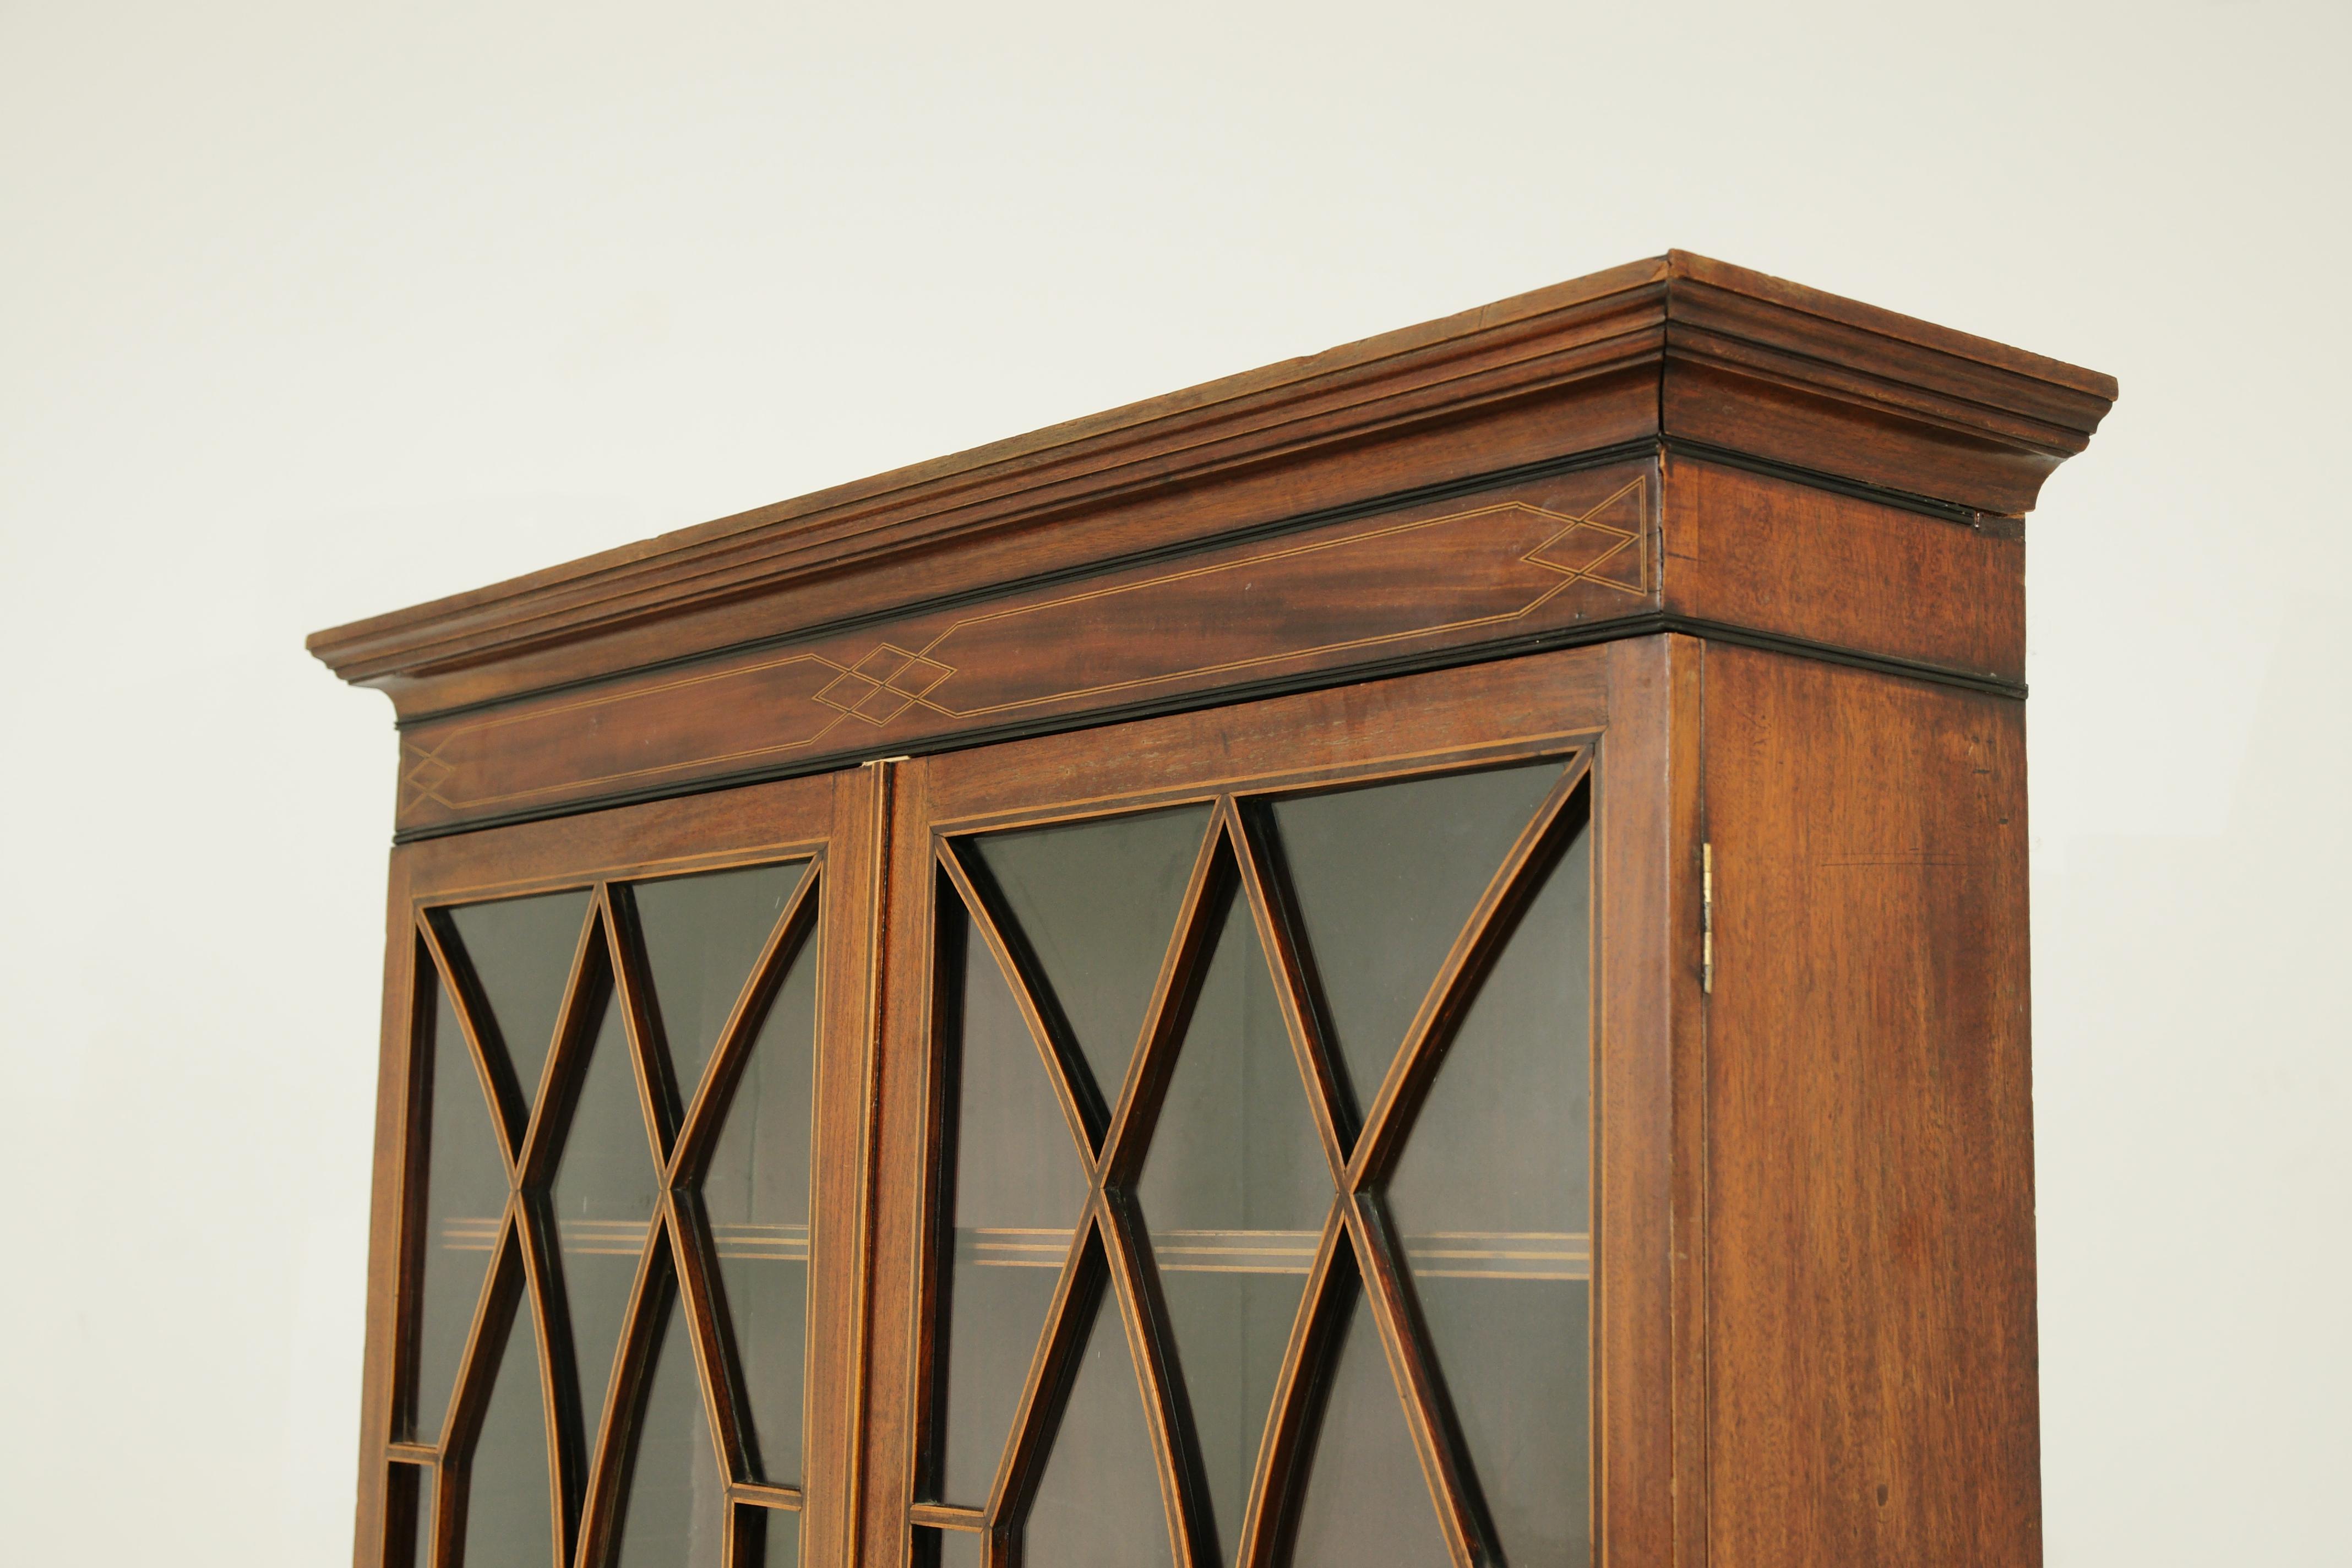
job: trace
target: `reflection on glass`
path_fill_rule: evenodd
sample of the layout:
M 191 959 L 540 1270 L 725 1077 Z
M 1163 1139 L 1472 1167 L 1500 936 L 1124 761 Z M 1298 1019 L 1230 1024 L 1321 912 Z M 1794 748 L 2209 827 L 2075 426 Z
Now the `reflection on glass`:
M 685 1313 L 672 1302 L 663 1311 L 665 1321 L 647 1378 L 616 1530 L 615 1568 L 722 1568 L 725 1487 L 706 1413 Z
M 935 1372 L 930 1496 L 972 1507 L 985 1502 L 1087 1190 L 1082 1166 L 1043 1062 L 992 953 L 958 914 L 953 890 L 941 886 L 940 1016 L 949 1021 L 940 1056 L 953 1109 L 944 1164 L 952 1183 L 942 1205 L 953 1219 L 946 1268 L 940 1272 L 942 1363 Z
M 737 1513 L 738 1562 L 761 1568 L 796 1568 L 799 1559 L 799 1514 L 792 1511 L 744 1506 Z
M 516 1308 L 495 1367 L 495 1380 L 471 1458 L 465 1521 L 464 1562 L 467 1568 L 548 1568 L 553 1547 L 551 1471 L 542 1405 L 538 1338 L 527 1300 Z
M 585 920 L 589 893 L 582 889 L 474 905 L 446 910 L 445 935 L 454 931 L 457 950 L 452 960 L 469 965 L 491 1017 L 475 1021 L 498 1040 L 485 1047 L 500 1055 L 514 1075 L 514 1087 L 525 1108 L 533 1100 L 550 1053 L 566 984 Z
M 1115 1102 L 1134 1050 L 1208 819 L 1209 807 L 1198 806 L 990 835 L 970 842 L 1001 893 L 1014 928 L 1004 935 L 1034 955 L 1040 980 L 1038 1002 L 1048 1013 L 1058 1008 L 1084 1059 L 1072 1068 L 1091 1078 L 1094 1103 L 1106 1110 Z
M 608 997 L 562 1144 L 552 1195 L 563 1300 L 568 1309 L 583 1420 L 583 1451 L 594 1444 L 639 1258 L 644 1249 L 658 1183 L 642 1112 L 620 1007 Z
M 1342 1110 L 1353 1121 L 1368 1109 L 1436 973 L 1507 852 L 1566 764 L 1549 761 L 1275 801 L 1270 809 L 1274 838 L 1302 926 L 1340 1069 L 1353 1102 Z
M 1450 1556 L 1370 1310 L 1359 1299 L 1351 1304 L 1308 1456 L 1304 1494 L 1299 1502 L 1291 1563 L 1297 1568 L 1446 1568 Z
M 809 940 L 793 962 L 764 1018 L 731 1096 L 704 1181 L 704 1197 L 719 1265 L 723 1310 L 730 1322 L 746 1397 L 752 1479 L 787 1486 L 799 1484 L 802 1458 L 803 1392 L 809 1243 L 811 1159 L 818 944 Z
M 754 963 L 808 867 L 805 861 L 713 872 L 639 884 L 631 889 L 646 962 L 648 986 L 670 1058 L 680 1110 L 692 1100 L 728 1016 L 743 990 Z
M 1412 1128 L 1386 1191 L 1436 1357 L 1505 1558 L 1515 1568 L 1581 1568 L 1589 1560 L 1589 1300 L 1591 1271 L 1589 1064 L 1589 835 L 1580 834 L 1553 869 L 1476 992 Z
M 1087 1568 L 1172 1568 L 1171 1548 L 1139 1383 L 1116 1304 L 1106 1289 L 1098 1306 L 1024 1528 L 1024 1560 L 1040 1564 L 1084 1564 Z
M 509 1185 L 482 1086 L 449 996 L 436 978 L 432 1004 L 416 1037 L 415 1066 L 426 1083 L 425 1135 L 416 1156 L 425 1172 L 425 1229 L 415 1265 L 419 1271 L 413 1415 L 407 1435 L 412 1440 L 432 1443 L 439 1434 L 506 1206 Z
M 1276 1378 L 1333 1191 L 1261 945 L 1246 906 L 1236 898 L 1229 907 L 1192 1012 L 1139 1186 L 1139 1198 L 1169 1312 L 1223 1560 L 1231 1563 Z
M 427 1468 L 395 1462 L 389 1467 L 389 1482 L 386 1498 L 386 1562 L 389 1568 L 428 1568 L 435 1513 L 435 1471 Z

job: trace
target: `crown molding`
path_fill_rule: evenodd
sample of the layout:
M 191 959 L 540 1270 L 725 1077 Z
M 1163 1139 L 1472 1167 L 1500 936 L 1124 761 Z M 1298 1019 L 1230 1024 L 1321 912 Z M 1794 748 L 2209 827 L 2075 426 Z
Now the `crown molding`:
M 2112 377 L 1685 252 L 1675 251 L 1484 307 L 602 552 L 511 580 L 314 634 L 307 646 L 342 679 L 385 689 L 404 719 L 593 680 L 914 605 L 1171 549 L 1296 515 L 1643 440 L 1685 441 L 1963 511 L 2014 518 L 2030 510 L 2047 474 L 2085 445 L 2117 393 Z

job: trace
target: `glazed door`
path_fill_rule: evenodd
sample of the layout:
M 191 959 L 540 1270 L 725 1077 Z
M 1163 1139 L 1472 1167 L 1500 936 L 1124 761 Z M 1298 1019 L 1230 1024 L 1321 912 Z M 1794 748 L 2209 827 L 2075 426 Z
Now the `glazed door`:
M 395 851 L 362 1500 L 362 1556 L 408 1568 L 783 1564 L 842 1560 L 861 1331 L 862 1209 L 879 779 L 870 769 L 424 843 Z
M 1640 1205 L 1662 1198 L 1663 1149 L 1596 1142 L 1595 1090 L 1656 1111 L 1660 1035 L 1635 1023 L 1612 1033 L 1597 975 L 1661 957 L 1654 940 L 1603 959 L 1604 866 L 1659 858 L 1661 704 L 1618 743 L 1609 709 L 1664 666 L 1599 649 L 1360 686 L 919 760 L 896 769 L 889 965 L 867 1545 L 876 1563 L 1159 1568 L 1373 1563 L 1579 1568 L 1597 1556 L 1596 1477 L 1665 1464 L 1634 1398 L 1664 1405 L 1664 1336 L 1638 1330 L 1612 1363 L 1604 1313 L 1664 1314 L 1664 1237 L 1613 1247 Z M 1609 791 L 1643 802 L 1614 837 Z M 1622 1510 L 1636 1539 L 1664 1503 Z M 1629 1393 L 1603 1398 L 1604 1364 Z

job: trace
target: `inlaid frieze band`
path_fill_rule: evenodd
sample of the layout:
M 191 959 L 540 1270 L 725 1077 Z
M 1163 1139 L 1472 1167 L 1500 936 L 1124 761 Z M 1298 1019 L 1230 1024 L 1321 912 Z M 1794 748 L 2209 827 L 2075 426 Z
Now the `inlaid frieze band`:
M 415 831 L 510 816 L 871 752 L 877 746 L 1118 711 L 1193 689 L 1371 667 L 1415 653 L 1461 649 L 1655 606 L 1654 467 L 1637 462 L 1545 478 L 1501 490 L 1372 514 L 1026 592 L 787 649 L 733 656 L 678 674 L 418 725 L 404 736 L 399 827 Z

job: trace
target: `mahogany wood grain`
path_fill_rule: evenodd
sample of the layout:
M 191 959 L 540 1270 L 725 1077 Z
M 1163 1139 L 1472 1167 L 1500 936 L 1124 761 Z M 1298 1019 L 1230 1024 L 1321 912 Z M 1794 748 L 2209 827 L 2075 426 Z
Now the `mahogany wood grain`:
M 424 1216 L 416 1183 L 404 1154 L 412 1141 L 414 1120 L 430 1113 L 413 1098 L 412 1018 L 419 1008 L 416 925 L 403 855 L 394 853 L 387 879 L 385 953 L 380 1014 L 381 1037 L 373 1143 L 359 1444 L 360 1468 L 354 1504 L 354 1559 L 363 1568 L 373 1568 L 386 1533 L 385 1458 L 395 1436 L 394 1385 L 402 1380 L 398 1328 L 413 1300 L 409 1286 L 415 1270 L 406 1261 L 423 1243 Z
M 2017 530 L 1668 451 L 1664 454 L 1496 484 L 1200 548 L 1174 558 L 1108 568 L 845 630 L 410 724 L 404 731 L 397 826 L 415 836 L 820 768 L 886 752 L 927 751 L 1282 689 L 1675 626 L 1774 639 L 1969 680 L 2014 686 L 2022 679 L 2022 543 Z
M 1706 913 L 1702 910 L 1704 854 L 1704 710 L 1706 644 L 1671 637 L 1647 659 L 1636 647 L 1618 650 L 1624 685 L 1612 693 L 1620 716 L 1619 739 L 1654 782 L 1621 795 L 1621 832 L 1632 833 L 1637 822 L 1664 836 L 1642 840 L 1664 894 L 1627 886 L 1602 906 L 1608 918 L 1625 912 L 1629 921 L 1622 941 L 1602 925 L 1597 938 L 1624 968 L 1608 972 L 1630 984 L 1664 991 L 1670 1110 L 1667 1252 L 1671 1283 L 1671 1393 L 1674 1561 L 1681 1568 L 1703 1568 L 1706 1559 Z M 1657 1222 L 1654 1123 L 1626 1127 L 1626 1143 L 1596 1142 L 1596 1183 L 1601 1157 L 1613 1157 L 1636 1179 L 1627 1194 L 1648 1205 L 1623 1216 Z M 1655 1311 L 1636 1298 L 1624 1308 L 1636 1346 L 1651 1346 L 1642 1331 Z M 1643 873 L 1639 858 L 1612 861 L 1621 882 Z M 1620 1408 L 1616 1418 L 1648 1422 L 1643 1430 L 1654 1440 L 1654 1416 Z M 1655 714 L 1664 741 L 1637 720 L 1636 714 Z M 1639 1275 L 1622 1282 L 1639 1295 Z
M 1226 710 L 1200 711 L 919 759 L 907 767 L 927 780 L 929 821 L 937 830 L 967 833 L 1011 821 L 1057 820 L 1100 815 L 1115 801 L 1124 809 L 1211 799 L 1221 790 L 1261 794 L 1327 780 L 1397 774 L 1433 765 L 1429 759 L 1506 761 L 1572 750 L 1608 723 L 1606 650 L 1576 650 L 1303 693 Z
M 1684 894 L 1696 889 L 1695 793 L 1684 780 L 1683 731 L 1696 729 L 1694 672 L 1702 650 L 1689 638 L 1669 636 L 1609 645 L 1605 651 L 1610 725 L 1596 745 L 1594 806 L 1597 1048 L 1594 1089 L 1596 1409 L 1593 1448 L 1596 1563 L 1612 1568 L 1696 1563 L 1678 1531 L 1677 1505 L 1693 1479 L 1678 1467 L 1676 1369 L 1699 1326 L 1676 1316 L 1675 1288 L 1685 1259 L 1675 1209 L 1675 1058 L 1690 1045 L 1688 1021 L 1697 1015 L 1696 912 Z
M 903 1563 L 916 1508 L 934 1336 L 929 1270 L 937 1268 L 937 1172 L 942 1120 L 927 977 L 935 899 L 970 903 L 982 941 L 1003 946 L 954 853 L 940 845 L 922 866 L 917 846 L 981 830 L 1070 820 L 1192 800 L 1217 803 L 1191 873 L 1141 1035 L 1098 1157 L 1082 1159 L 1094 1192 L 1064 1270 L 985 1514 L 992 1552 L 1009 1552 L 1051 1429 L 1051 1401 L 1076 1348 L 1073 1311 L 1118 1311 L 1136 1342 L 1176 1552 L 1197 1556 L 1198 1480 L 1167 1447 L 1184 1422 L 1160 1313 L 1148 1278 L 1126 1254 L 1149 1248 L 1120 1218 L 1118 1181 L 1135 1165 L 1168 1075 L 1179 1007 L 1230 898 L 1244 897 L 1271 954 L 1290 952 L 1282 914 L 1267 907 L 1258 854 L 1231 794 L 1359 782 L 1540 754 L 1580 758 L 1610 727 L 1611 654 L 1584 648 L 910 760 L 888 963 L 905 965 L 887 1047 L 877 1191 L 881 1236 L 904 1238 L 877 1245 L 876 1303 L 899 1323 L 876 1322 L 877 1391 L 870 1407 L 867 1562 Z M 1463 1470 L 1461 1438 L 1420 1345 L 1412 1299 L 1383 1235 L 1377 1200 L 1355 1190 L 1377 1182 L 1386 1119 L 1418 1095 L 1439 1060 L 1435 1041 L 1563 834 L 1570 805 L 1583 821 L 1587 773 L 1580 763 L 1556 786 L 1486 891 L 1414 1023 L 1410 1063 L 1392 1073 L 1351 1162 L 1342 1163 L 1337 1131 L 1318 1114 L 1318 1136 L 1344 1196 L 1335 1205 L 1313 1273 L 1314 1287 L 1280 1379 L 1285 1400 L 1255 1467 L 1261 1485 L 1293 1476 L 1314 1429 L 1310 1411 L 1348 1290 L 1361 1289 L 1405 1398 L 1416 1451 L 1438 1497 L 1451 1555 L 1464 1567 L 1492 1559 L 1491 1532 Z M 1255 1568 L 1270 1568 L 1282 1551 L 1287 1514 L 1253 1501 L 1239 1547 Z M 1294 1049 L 1325 1059 L 1294 976 L 1281 1007 Z M 1651 1269 L 1650 1296 L 1663 1302 L 1667 1289 L 1663 1248 L 1652 1263 L 1636 1257 L 1628 1272 Z M 1662 1459 L 1648 1489 L 1663 1499 L 1670 1481 Z M 1637 766 L 1625 787 L 1638 794 L 1653 784 Z
M 815 870 L 754 971 L 770 985 L 801 930 L 820 946 L 803 1487 L 750 1484 L 731 1387 L 705 1409 L 737 1469 L 729 1505 L 796 1508 L 804 1563 L 908 1568 L 915 1524 L 979 1531 L 992 1568 L 1010 1568 L 1087 1310 L 1118 1313 L 1142 1382 L 1173 1551 L 1202 1559 L 1213 1535 L 1198 1467 L 1169 1457 L 1191 1420 L 1145 1232 L 1123 1203 L 1170 1076 L 1177 1021 L 1234 898 L 1248 905 L 1335 1186 L 1236 1543 L 1245 1568 L 1276 1568 L 1295 1521 L 1280 1494 L 1308 1457 L 1339 1330 L 1364 1292 L 1461 1568 L 1495 1551 L 1375 1194 L 1460 1003 L 1559 829 L 1524 834 L 1431 988 L 1359 1131 L 1336 1078 L 1318 990 L 1255 795 L 1543 756 L 1575 760 L 1545 811 L 1594 835 L 1592 1528 L 1605 1568 L 1738 1568 L 1948 1561 L 2028 1568 L 2040 1563 L 2022 731 L 2024 510 L 2116 395 L 2108 377 L 1684 252 L 319 634 L 310 647 L 341 677 L 387 690 L 404 726 L 389 892 L 354 1556 L 374 1568 L 427 1485 L 445 1551 L 465 1532 L 465 1462 L 512 1312 L 533 1310 L 551 1427 L 567 1433 L 562 1325 L 544 1321 L 553 1237 L 540 1199 L 509 1200 L 437 1441 L 396 1441 L 423 1216 L 416 1042 L 441 983 L 464 1036 L 436 1053 L 489 1084 L 506 1168 L 541 1183 L 607 992 L 623 1008 L 637 1082 L 677 1181 L 707 1155 L 718 1100 L 665 1079 L 623 881 L 803 857 Z M 986 1510 L 924 1499 L 945 1116 L 935 944 L 943 911 L 967 905 L 976 940 L 1017 966 L 958 836 L 1183 803 L 1213 806 L 1125 1080 L 1098 1106 L 1061 1092 L 1091 1189 Z M 429 910 L 561 889 L 593 889 L 556 1041 L 538 1092 L 503 1078 L 482 995 Z M 664 1196 L 646 1240 L 624 1339 L 624 1383 L 642 1377 L 673 1271 L 704 1368 L 725 1347 L 692 1200 Z M 582 1443 L 560 1435 L 550 1470 L 560 1534 L 601 1551 L 613 1518 L 614 1417 Z M 740 1069 L 761 997 L 740 1001 L 714 1047 L 713 1084 Z M 1702 977 L 1701 855 L 1714 864 L 1714 990 Z M 1024 1021 L 1050 1066 L 1054 1023 L 1017 984 Z
M 473 1006 L 448 970 L 428 908 L 569 888 L 596 888 L 570 968 L 563 1016 L 539 1096 L 524 1129 L 501 1129 L 500 1158 L 528 1184 L 549 1179 L 556 1154 L 553 1135 L 609 994 L 623 1004 L 640 1110 L 657 1105 L 633 948 L 616 947 L 610 882 L 806 857 L 817 863 L 766 943 L 751 988 L 772 986 L 800 934 L 819 942 L 819 1033 L 811 1243 L 805 1486 L 796 1490 L 810 1550 L 853 1555 L 865 1361 L 874 1012 L 881 984 L 874 952 L 880 918 L 872 893 L 885 856 L 877 769 L 864 769 L 411 845 L 394 852 L 379 1144 L 356 1561 L 373 1565 L 385 1538 L 383 1463 L 393 1453 L 398 1321 L 404 1308 L 403 1235 L 418 1224 L 408 1151 L 418 1113 L 410 1049 L 434 973 L 445 974 L 465 1039 L 453 1065 L 483 1076 Z M 561 1325 L 536 1317 L 542 1395 L 552 1432 L 552 1510 L 567 1552 L 576 1530 L 591 1554 L 603 1550 L 614 1507 L 613 1421 L 654 1349 L 645 1292 L 657 1272 L 681 1293 L 698 1366 L 709 1369 L 722 1340 L 704 1267 L 698 1268 L 672 1198 L 664 1196 L 649 1231 L 628 1310 L 622 1386 L 583 1452 L 574 1451 L 560 1410 Z M 514 1310 L 541 1311 L 547 1248 L 542 1205 L 526 1196 L 508 1203 L 488 1289 L 470 1328 L 446 1436 L 435 1446 L 401 1445 L 404 1457 L 461 1457 L 489 1392 L 483 1356 Z M 696 1100 L 681 1130 L 666 1129 L 670 1179 L 682 1179 L 708 1144 L 709 1111 Z M 435 1529 L 446 1542 L 463 1533 L 463 1464 L 440 1461 Z M 754 994 L 733 1007 L 715 1053 L 723 1072 L 747 1051 L 759 998 Z M 726 1453 L 741 1456 L 727 1390 L 707 1409 Z M 509 1131 L 523 1131 L 521 1150 L 509 1152 Z
M 2024 679 L 2024 542 L 2012 530 L 1991 530 L 1698 459 L 1671 455 L 1662 481 L 1663 604 L 1671 614 L 1921 666 L 2015 684 Z
M 878 1568 L 908 1568 L 910 1510 L 918 1504 L 921 1454 L 931 1414 L 927 1405 L 938 1352 L 933 1332 L 935 1279 L 928 1256 L 942 1185 L 946 1077 L 937 1070 L 930 1046 L 943 1022 L 934 965 L 939 900 L 959 897 L 939 870 L 931 833 L 928 770 L 902 767 L 890 804 L 891 858 L 877 870 L 883 886 L 880 906 L 889 911 L 881 952 L 888 1001 L 880 1019 L 871 1208 L 871 1283 L 866 1328 L 872 1349 L 860 1446 L 863 1477 L 855 1561 Z M 950 1509 L 953 1519 L 980 1519 Z
M 1995 1568 L 2032 1568 L 2040 1560 L 2022 707 L 2020 703 L 1750 650 L 1715 647 L 1706 658 L 1706 803 L 1715 871 L 1717 968 L 1707 1026 L 1706 1223 L 1710 1551 L 1717 1568 L 1961 1560 Z
M 2008 516 L 2029 510 L 2042 477 L 2085 441 L 2116 394 L 2110 378 L 1685 252 L 1673 252 L 1477 310 L 633 545 L 488 588 L 318 634 L 310 646 L 344 678 L 385 688 L 405 717 L 508 698 L 907 605 L 910 578 L 932 594 L 969 593 L 1062 565 L 1171 547 L 1232 528 L 1629 442 L 1685 437 Z
M 806 1563 L 854 1563 L 860 1515 L 866 1403 L 873 1374 L 869 1359 L 869 1285 L 877 1099 L 877 1043 L 885 995 L 881 955 L 886 917 L 878 891 L 891 856 L 890 814 L 896 771 L 887 763 L 836 774 L 831 781 L 833 834 L 824 870 L 839 890 L 825 907 L 820 979 L 823 1023 L 814 1089 L 817 1105 L 813 1200 L 809 1326 L 813 1352 L 804 1405 L 803 1549 Z
M 537 699 L 412 727 L 404 733 L 400 827 L 414 832 L 781 769 L 803 770 L 858 755 L 1166 706 L 1199 693 L 1326 679 L 1453 651 L 1526 645 L 1599 621 L 1654 611 L 1656 464 L 1646 459 L 1522 482 L 1097 574 L 789 646 L 740 653 L 652 679 Z

